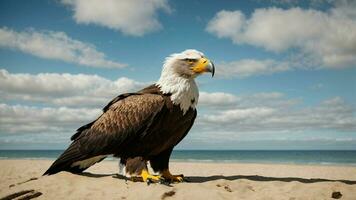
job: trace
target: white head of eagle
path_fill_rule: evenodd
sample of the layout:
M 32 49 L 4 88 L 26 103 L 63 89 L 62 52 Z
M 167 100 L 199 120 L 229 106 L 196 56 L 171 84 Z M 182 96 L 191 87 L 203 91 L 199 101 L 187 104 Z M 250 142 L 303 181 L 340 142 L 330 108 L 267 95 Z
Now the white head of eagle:
M 189 49 L 179 53 L 172 54 L 165 59 L 160 77 L 156 84 L 164 94 L 170 93 L 172 102 L 176 105 L 179 105 L 184 114 L 190 107 L 194 109 L 197 104 L 199 96 L 199 92 L 196 84 L 194 79 L 199 75 L 205 72 L 211 72 L 213 77 L 215 70 L 214 64 L 210 60 L 205 57 L 203 53 L 193 49 Z

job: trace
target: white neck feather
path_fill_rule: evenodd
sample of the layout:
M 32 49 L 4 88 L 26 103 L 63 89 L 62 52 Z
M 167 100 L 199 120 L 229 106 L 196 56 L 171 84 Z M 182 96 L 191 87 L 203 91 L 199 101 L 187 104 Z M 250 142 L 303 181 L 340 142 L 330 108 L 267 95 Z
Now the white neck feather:
M 160 79 L 158 80 L 156 84 L 164 94 L 171 93 L 171 100 L 175 105 L 179 105 L 184 114 L 188 111 L 191 106 L 194 110 L 198 102 L 199 94 L 198 88 L 193 78 L 184 78 L 179 76 L 175 73 L 173 68 L 170 66 L 173 61 L 172 57 L 167 58 L 163 66 L 163 67 Z

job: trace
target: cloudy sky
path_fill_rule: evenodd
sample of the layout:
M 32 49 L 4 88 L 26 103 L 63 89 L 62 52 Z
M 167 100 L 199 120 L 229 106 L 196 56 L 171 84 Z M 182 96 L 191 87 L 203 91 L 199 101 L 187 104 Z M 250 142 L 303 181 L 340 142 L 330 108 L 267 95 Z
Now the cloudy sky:
M 69 0 L 57 1 L 53 0 L 31 1 L 1 0 L 0 5 L 0 149 L 63 149 L 70 143 L 69 138 L 78 127 L 96 118 L 106 103 L 121 93 L 137 90 L 159 79 L 163 59 L 170 54 L 192 48 L 202 51 L 216 64 L 216 79 L 204 76 L 198 78 L 200 93 L 198 116 L 194 128 L 179 146 L 180 149 L 356 149 L 356 1 L 313 0 L 309 1 L 281 0 L 222 1 L 204 0 L 123 0 L 119 1 Z

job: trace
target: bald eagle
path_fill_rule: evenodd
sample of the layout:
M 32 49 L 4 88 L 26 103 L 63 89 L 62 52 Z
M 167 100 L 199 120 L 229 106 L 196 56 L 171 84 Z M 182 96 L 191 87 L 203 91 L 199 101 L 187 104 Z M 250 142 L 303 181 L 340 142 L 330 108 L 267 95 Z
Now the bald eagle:
M 75 134 L 71 137 L 72 143 L 43 175 L 49 175 L 64 171 L 75 173 L 80 173 L 96 163 L 101 161 L 110 155 L 120 158 L 120 164 L 125 167 L 124 171 L 126 175 L 142 177 L 142 181 L 151 181 L 155 182 L 163 180 L 180 183 L 183 179 L 183 175 L 172 175 L 169 170 L 169 159 L 173 149 L 187 134 L 191 128 L 197 115 L 196 106 L 198 102 L 199 92 L 194 79 L 205 72 L 211 72 L 213 77 L 215 71 L 214 64 L 205 57 L 203 53 L 196 50 L 189 49 L 180 53 L 172 54 L 165 59 L 160 78 L 156 83 L 136 92 L 123 94 L 116 97 L 104 107 L 103 112 L 96 120 L 79 128 Z M 147 162 L 158 175 L 151 175 L 147 168 Z

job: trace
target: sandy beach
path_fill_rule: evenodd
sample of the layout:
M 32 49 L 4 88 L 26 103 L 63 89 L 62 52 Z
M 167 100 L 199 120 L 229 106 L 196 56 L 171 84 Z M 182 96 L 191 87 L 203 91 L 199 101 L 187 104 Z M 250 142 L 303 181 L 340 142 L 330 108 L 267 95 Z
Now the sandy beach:
M 191 163 L 175 162 L 171 163 L 171 172 L 176 173 L 183 173 L 189 182 L 168 185 L 156 184 L 147 185 L 147 183 L 127 181 L 116 174 L 118 170 L 117 163 L 112 161 L 105 161 L 94 166 L 81 175 L 77 175 L 66 172 L 62 172 L 52 176 L 40 176 L 49 167 L 52 161 L 48 160 L 0 160 L 0 198 L 9 197 L 15 199 L 27 198 L 46 199 L 206 199 L 275 199 L 331 199 L 334 192 L 334 198 L 345 199 L 356 199 L 356 167 L 350 166 L 326 166 L 304 165 L 258 164 L 236 164 L 226 163 L 222 164 L 206 163 Z

